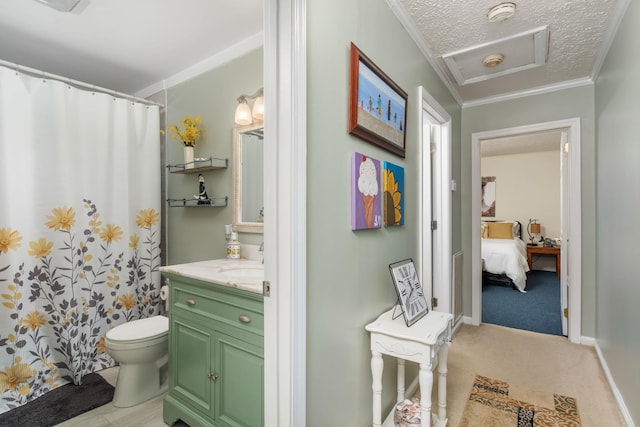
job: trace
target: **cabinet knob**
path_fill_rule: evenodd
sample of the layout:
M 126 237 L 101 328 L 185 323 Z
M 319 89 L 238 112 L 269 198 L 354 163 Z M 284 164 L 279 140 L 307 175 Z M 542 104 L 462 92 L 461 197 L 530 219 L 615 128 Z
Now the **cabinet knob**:
M 192 306 L 194 306 L 196 303 L 195 299 L 191 298 L 187 298 L 189 299 L 186 299 L 186 304 Z
M 207 376 L 208 376 L 208 378 L 212 381 L 216 381 L 219 377 L 212 372 L 209 372 Z
M 244 315 L 240 315 L 238 318 L 240 322 L 247 324 L 251 322 L 251 318 L 247 315 L 243 314 Z

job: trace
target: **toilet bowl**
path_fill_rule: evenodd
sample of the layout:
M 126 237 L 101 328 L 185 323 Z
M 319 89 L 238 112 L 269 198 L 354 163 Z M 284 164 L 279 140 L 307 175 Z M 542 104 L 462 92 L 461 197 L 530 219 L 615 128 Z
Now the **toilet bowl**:
M 117 407 L 131 407 L 157 396 L 167 390 L 168 340 L 168 317 L 158 315 L 149 318 L 134 320 L 118 326 L 107 332 L 105 342 L 106 348 L 111 357 L 120 364 L 116 386 L 112 403 Z

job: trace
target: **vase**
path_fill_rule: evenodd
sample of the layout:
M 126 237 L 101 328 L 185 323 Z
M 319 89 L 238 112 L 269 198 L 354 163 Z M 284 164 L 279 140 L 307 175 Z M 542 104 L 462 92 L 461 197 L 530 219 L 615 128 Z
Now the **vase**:
M 192 169 L 194 166 L 194 147 L 190 146 L 185 146 L 183 147 L 184 153 L 184 159 L 185 169 Z

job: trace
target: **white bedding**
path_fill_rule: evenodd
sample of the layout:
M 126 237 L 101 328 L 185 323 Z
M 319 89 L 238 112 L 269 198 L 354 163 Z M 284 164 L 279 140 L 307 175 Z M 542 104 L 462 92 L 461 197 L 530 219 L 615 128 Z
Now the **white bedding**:
M 504 274 L 512 280 L 515 285 L 521 292 L 525 292 L 526 284 L 526 274 L 529 270 L 526 253 L 526 244 L 520 239 L 483 239 L 481 241 L 481 251 L 484 262 L 484 270 L 490 273 L 497 274 Z

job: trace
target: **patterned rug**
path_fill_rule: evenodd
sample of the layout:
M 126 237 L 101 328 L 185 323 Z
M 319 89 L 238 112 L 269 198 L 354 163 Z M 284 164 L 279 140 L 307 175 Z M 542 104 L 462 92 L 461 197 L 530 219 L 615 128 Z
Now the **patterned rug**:
M 539 392 L 505 382 L 477 375 L 475 379 L 469 399 L 465 407 L 459 427 L 545 427 L 549 426 L 560 427 L 577 427 L 581 425 L 576 402 L 574 398 L 546 392 Z

